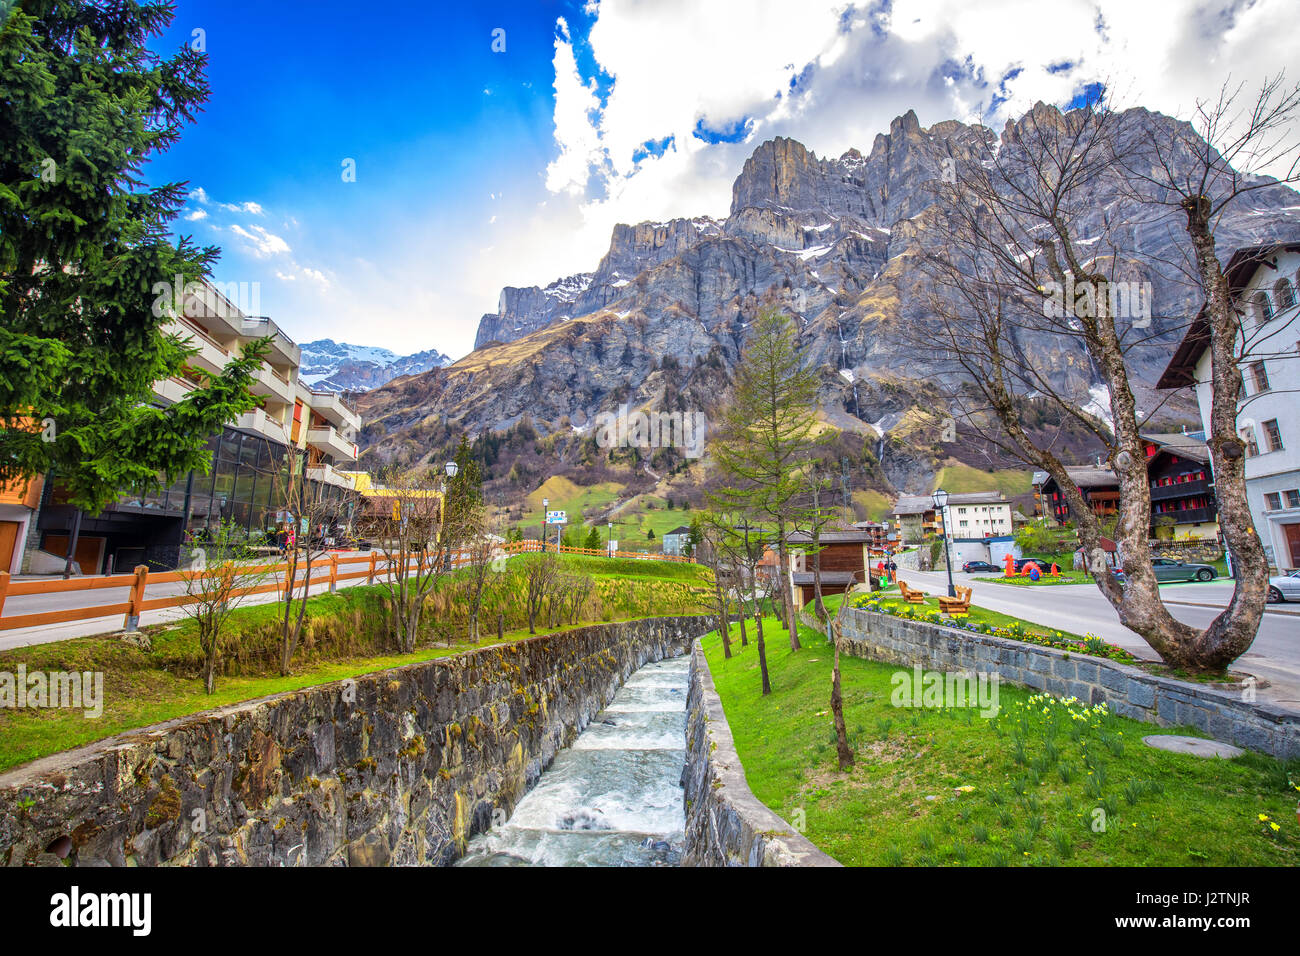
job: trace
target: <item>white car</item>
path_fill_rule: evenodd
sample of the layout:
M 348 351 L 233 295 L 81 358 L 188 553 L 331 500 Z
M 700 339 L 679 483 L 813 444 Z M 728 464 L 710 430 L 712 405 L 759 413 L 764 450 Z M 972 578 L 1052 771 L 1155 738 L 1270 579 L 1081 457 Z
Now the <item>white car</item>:
M 1286 601 L 1300 601 L 1300 569 L 1296 569 L 1283 574 L 1270 577 L 1267 598 L 1268 603 L 1278 603 Z

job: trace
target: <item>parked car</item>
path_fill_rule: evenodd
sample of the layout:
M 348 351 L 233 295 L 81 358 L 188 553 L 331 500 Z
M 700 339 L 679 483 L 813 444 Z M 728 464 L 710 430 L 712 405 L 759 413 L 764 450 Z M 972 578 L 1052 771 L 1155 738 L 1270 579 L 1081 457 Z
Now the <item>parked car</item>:
M 1300 601 L 1300 569 L 1294 569 L 1284 574 L 1280 574 L 1270 577 L 1267 598 L 1268 603 L 1282 603 L 1288 601 Z
M 997 566 L 985 561 L 974 560 L 965 562 L 960 569 L 965 573 L 987 572 L 996 572 L 1000 570 Z
M 1216 571 L 1212 566 L 1201 564 L 1195 564 L 1167 558 L 1156 558 L 1151 562 L 1158 582 L 1181 581 L 1199 581 L 1204 582 L 1213 580 L 1216 576 Z

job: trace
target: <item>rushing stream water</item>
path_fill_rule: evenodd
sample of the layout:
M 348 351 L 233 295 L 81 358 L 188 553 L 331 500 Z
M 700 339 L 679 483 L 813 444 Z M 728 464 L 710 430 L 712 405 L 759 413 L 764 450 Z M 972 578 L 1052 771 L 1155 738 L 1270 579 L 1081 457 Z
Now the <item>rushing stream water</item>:
M 644 665 L 629 678 L 610 703 L 568 749 L 561 751 L 504 825 L 472 838 L 458 866 L 646 866 L 678 865 L 680 859 L 684 825 L 684 798 L 680 783 L 685 757 L 685 708 L 688 690 L 689 656 Z

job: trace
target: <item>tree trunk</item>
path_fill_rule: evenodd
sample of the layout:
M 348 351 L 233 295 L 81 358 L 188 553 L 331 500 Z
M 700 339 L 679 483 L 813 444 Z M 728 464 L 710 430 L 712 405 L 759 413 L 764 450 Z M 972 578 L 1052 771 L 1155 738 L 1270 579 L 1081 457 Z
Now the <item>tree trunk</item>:
M 829 619 L 823 600 L 820 562 L 819 531 L 814 531 L 812 541 L 814 569 L 814 611 L 819 621 L 826 623 Z
M 779 538 L 778 542 L 779 572 L 779 587 L 785 609 L 785 625 L 788 631 L 791 650 L 797 650 L 802 649 L 798 636 L 794 600 L 791 591 L 788 567 L 788 556 L 785 539 L 785 525 L 783 521 L 778 524 Z
M 850 770 L 854 764 L 854 754 L 849 744 L 843 711 L 841 682 L 839 636 L 837 623 L 830 623 L 829 628 L 834 644 L 831 703 L 837 740 L 837 753 L 840 771 Z

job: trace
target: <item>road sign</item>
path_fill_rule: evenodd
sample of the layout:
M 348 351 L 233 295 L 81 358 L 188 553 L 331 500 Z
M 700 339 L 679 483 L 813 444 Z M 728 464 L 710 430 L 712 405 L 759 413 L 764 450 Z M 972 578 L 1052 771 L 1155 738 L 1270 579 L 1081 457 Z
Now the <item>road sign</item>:
M 565 511 L 546 511 L 546 524 L 563 524 L 567 523 L 567 516 Z

